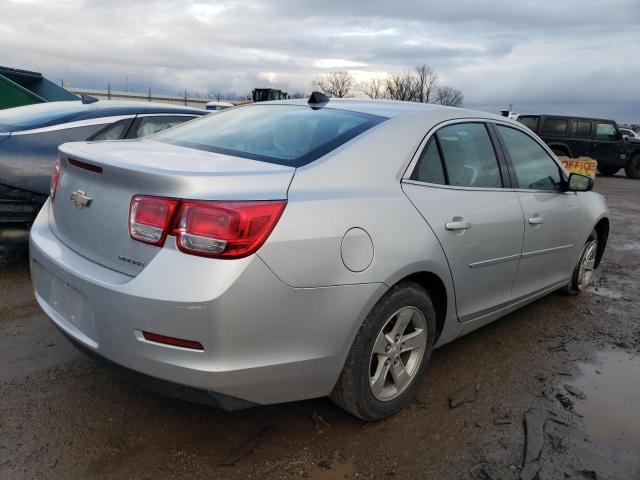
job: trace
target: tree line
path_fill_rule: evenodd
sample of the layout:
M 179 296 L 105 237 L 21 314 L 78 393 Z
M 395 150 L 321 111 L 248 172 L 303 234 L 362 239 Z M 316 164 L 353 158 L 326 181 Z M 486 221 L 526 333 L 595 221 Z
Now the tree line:
M 357 83 L 353 75 L 346 71 L 338 71 L 330 72 L 313 80 L 311 86 L 314 90 L 318 90 L 331 97 L 339 98 L 350 97 L 359 92 L 372 99 L 386 99 L 438 104 L 458 107 L 463 105 L 464 97 L 461 91 L 452 87 L 438 84 L 438 74 L 430 67 L 426 65 L 419 65 L 413 70 L 407 70 L 400 72 L 390 72 L 383 78 L 374 78 L 366 82 Z

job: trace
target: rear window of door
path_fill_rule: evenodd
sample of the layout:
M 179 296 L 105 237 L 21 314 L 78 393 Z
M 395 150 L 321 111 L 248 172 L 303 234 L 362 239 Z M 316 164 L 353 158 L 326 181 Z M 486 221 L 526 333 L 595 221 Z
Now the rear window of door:
M 498 161 L 488 132 L 484 123 L 463 123 L 446 126 L 440 129 L 435 135 L 444 161 L 444 174 L 448 180 L 448 184 L 454 186 L 478 188 L 502 188 L 502 181 Z
M 436 138 L 432 136 L 427 145 L 423 150 L 418 161 L 418 163 L 412 175 L 411 179 L 427 183 L 445 185 L 449 182 L 447 182 L 443 164 Z
M 568 122 L 566 119 L 556 118 L 546 118 L 543 124 L 542 132 L 545 134 L 556 135 L 567 135 L 567 130 Z
M 502 139 L 512 163 L 517 179 L 517 188 L 536 190 L 545 190 L 558 191 L 562 180 L 559 166 L 540 144 L 524 133 L 513 128 L 495 125 Z
M 136 138 L 145 137 L 157 133 L 185 122 L 194 118 L 189 116 L 151 116 L 149 117 L 140 117 L 138 122 L 133 128 L 132 132 L 128 136 L 128 138 Z
M 573 136 L 576 137 L 591 138 L 592 124 L 590 121 L 580 120 L 575 120 L 573 126 Z
M 596 131 L 595 138 L 601 140 L 616 140 L 616 129 L 614 125 L 610 123 L 596 122 Z

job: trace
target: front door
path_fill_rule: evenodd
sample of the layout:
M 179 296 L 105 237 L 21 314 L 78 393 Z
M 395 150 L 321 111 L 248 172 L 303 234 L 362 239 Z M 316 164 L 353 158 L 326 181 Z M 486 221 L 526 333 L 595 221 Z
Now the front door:
M 606 166 L 618 166 L 622 167 L 626 163 L 624 159 L 619 158 L 620 145 L 622 144 L 622 137 L 615 124 L 611 122 L 595 121 L 595 131 L 593 136 L 592 145 L 590 156 Z
M 576 194 L 563 191 L 561 170 L 558 164 L 537 141 L 521 130 L 497 124 L 496 129 L 500 136 L 508 158 L 512 163 L 518 195 L 524 214 L 524 240 L 521 258 L 513 288 L 513 299 L 525 297 L 555 286 L 561 286 L 570 277 L 577 256 L 583 243 L 574 237 L 582 220 Z
M 456 123 L 442 128 L 433 135 L 425 146 L 410 180 L 403 183 L 403 189 L 436 234 L 448 260 L 454 283 L 457 310 L 460 321 L 472 320 L 489 313 L 510 302 L 512 285 L 514 280 L 521 251 L 524 225 L 521 206 L 516 191 L 503 187 L 501 170 L 485 123 Z

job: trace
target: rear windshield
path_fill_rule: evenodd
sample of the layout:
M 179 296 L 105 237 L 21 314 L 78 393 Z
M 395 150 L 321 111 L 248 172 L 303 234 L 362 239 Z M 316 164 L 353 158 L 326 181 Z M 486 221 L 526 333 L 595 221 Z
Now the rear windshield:
M 4 133 L 41 128 L 67 122 L 72 120 L 95 108 L 90 105 L 83 104 L 80 102 L 71 101 L 69 102 L 55 102 L 18 107 L 0 110 L 0 132 Z
M 539 117 L 533 116 L 519 116 L 517 119 L 518 121 L 526 126 L 533 131 L 537 131 L 539 119 Z
M 316 108 L 294 105 L 249 105 L 225 110 L 215 115 L 211 115 L 155 135 L 152 139 L 182 146 L 284 165 L 298 167 L 312 162 L 387 118 L 348 111 L 326 108 Z

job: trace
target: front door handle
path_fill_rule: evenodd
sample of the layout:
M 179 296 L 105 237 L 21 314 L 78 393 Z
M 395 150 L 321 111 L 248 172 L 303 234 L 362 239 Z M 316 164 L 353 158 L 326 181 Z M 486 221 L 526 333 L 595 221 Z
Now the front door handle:
M 462 221 L 464 220 L 460 217 L 455 217 L 454 216 L 453 221 L 445 223 L 445 228 L 448 230 L 465 230 L 470 228 L 471 227 L 471 223 L 467 221 Z
M 544 223 L 544 219 L 541 217 L 537 215 L 532 216 L 534 217 L 529 218 L 529 224 L 534 225 L 540 225 Z

